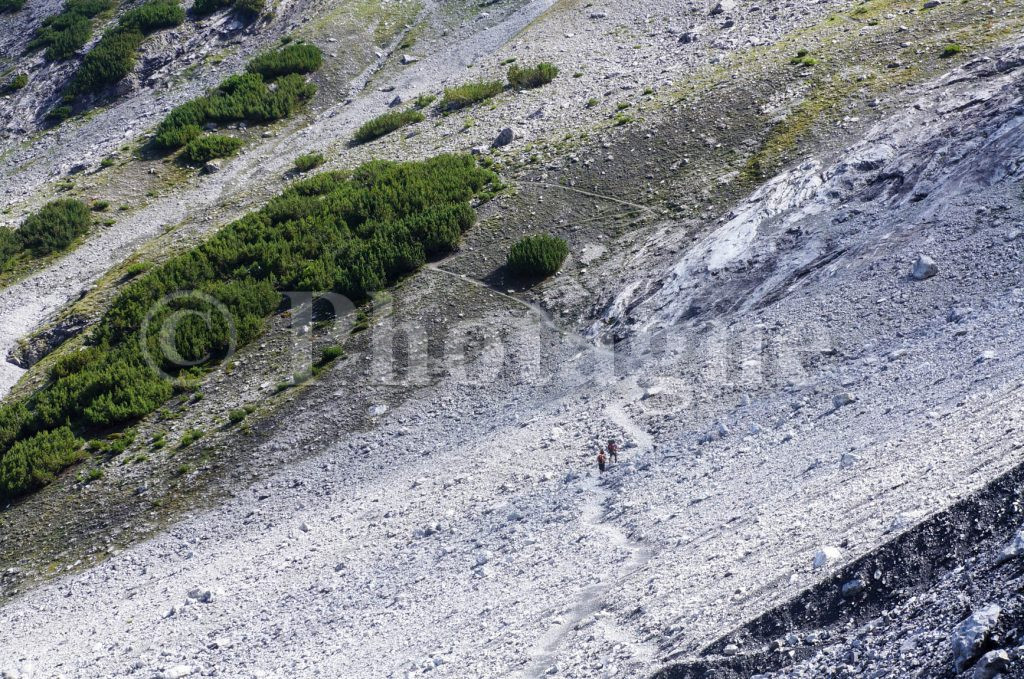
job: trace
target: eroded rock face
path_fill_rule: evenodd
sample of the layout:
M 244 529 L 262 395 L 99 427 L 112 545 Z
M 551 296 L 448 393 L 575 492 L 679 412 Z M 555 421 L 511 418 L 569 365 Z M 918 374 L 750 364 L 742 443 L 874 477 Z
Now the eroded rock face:
M 82 332 L 87 325 L 87 320 L 78 316 L 71 316 L 44 330 L 28 338 L 10 350 L 7 356 L 7 361 L 23 369 L 28 369 L 68 340 Z

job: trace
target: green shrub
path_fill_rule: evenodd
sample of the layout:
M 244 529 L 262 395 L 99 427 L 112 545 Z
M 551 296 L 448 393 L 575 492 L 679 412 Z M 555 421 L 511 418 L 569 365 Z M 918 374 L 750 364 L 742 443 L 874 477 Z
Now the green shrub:
M 228 416 L 229 422 L 233 424 L 237 424 L 241 422 L 245 419 L 248 414 L 246 410 L 242 408 L 230 410 Z
M 193 428 L 184 433 L 179 442 L 179 448 L 186 448 L 202 438 L 205 434 L 202 430 Z
M 545 234 L 523 237 L 513 245 L 508 254 L 507 265 L 514 274 L 525 277 L 534 278 L 540 278 L 552 275 L 558 271 L 568 254 L 568 245 L 564 239 Z
M 316 168 L 324 164 L 325 160 L 324 156 L 319 153 L 302 154 L 295 158 L 294 164 L 296 171 L 304 173 Z
M 107 435 L 112 427 L 124 426 L 161 408 L 174 393 L 174 383 L 151 369 L 149 361 L 182 384 L 197 384 L 206 369 L 224 359 L 233 346 L 244 346 L 260 335 L 265 319 L 278 308 L 285 290 L 331 290 L 359 302 L 417 268 L 434 248 L 451 247 L 476 216 L 468 201 L 497 185 L 496 175 L 477 166 L 472 157 L 447 155 L 418 163 L 370 162 L 350 172 L 324 172 L 296 182 L 263 208 L 223 227 L 194 249 L 182 253 L 124 285 L 96 326 L 87 348 L 55 361 L 48 381 L 33 394 L 0 407 L 0 450 L 4 463 L 18 469 L 57 458 L 56 470 L 78 458 L 47 455 L 37 461 L 36 433 L 53 435 L 69 425 L 76 433 Z M 195 429 L 182 436 L 181 445 L 193 444 L 202 433 Z M 203 294 L 170 298 L 167 294 L 190 289 Z M 206 318 L 222 319 L 228 313 L 231 322 L 206 323 Z M 164 351 L 168 342 L 176 352 Z
M 134 69 L 138 51 L 146 36 L 154 32 L 179 25 L 184 21 L 185 13 L 177 0 L 151 0 L 126 12 L 119 21 L 118 26 L 108 31 L 86 55 L 71 81 L 70 92 L 77 95 L 95 93 L 110 85 L 117 83 Z
M 277 81 L 275 90 L 270 89 L 259 74 L 247 73 L 227 78 L 216 88 L 204 96 L 189 101 L 173 109 L 156 128 L 154 142 L 158 147 L 170 150 L 180 148 L 201 135 L 201 127 L 210 122 L 223 123 L 245 121 L 256 123 L 265 123 L 288 117 L 315 94 L 316 87 L 297 74 L 290 74 L 282 77 Z
M 65 426 L 49 431 L 44 431 L 13 444 L 0 460 L 0 498 L 11 499 L 46 485 L 55 479 L 58 472 L 83 458 L 83 441 L 75 437 L 70 428 Z
M 234 6 L 236 11 L 241 15 L 251 20 L 259 16 L 265 8 L 265 0 L 235 0 Z
M 817 64 L 817 59 L 811 56 L 809 51 L 806 49 L 799 49 L 795 56 L 790 59 L 790 64 L 803 67 L 810 67 Z
M 305 43 L 287 44 L 279 49 L 262 53 L 253 58 L 246 66 L 247 72 L 261 75 L 265 81 L 271 81 L 283 76 L 291 74 L 306 74 L 319 70 L 322 64 L 322 52 L 318 47 Z
M 187 162 L 198 164 L 204 163 L 215 158 L 222 158 L 232 156 L 240 149 L 244 142 L 239 138 L 225 135 L 209 134 L 195 138 L 187 144 L 182 156 Z
M 110 205 L 109 201 L 105 200 L 98 200 L 93 202 L 91 209 L 94 211 L 104 211 L 108 209 Z
M 542 62 L 533 67 L 524 68 L 514 65 L 510 66 L 508 70 L 508 80 L 510 85 L 517 90 L 536 88 L 549 83 L 558 75 L 558 68 L 552 64 L 547 62 Z
M 209 15 L 226 8 L 232 6 L 234 0 L 195 0 L 190 10 L 195 15 L 200 17 Z
M 63 199 L 48 203 L 37 212 L 27 218 L 17 232 L 23 249 L 30 251 L 34 256 L 39 257 L 66 249 L 75 239 L 87 233 L 91 221 L 89 207 L 82 202 L 74 199 Z
M 177 0 L 150 0 L 126 12 L 119 20 L 119 27 L 124 30 L 136 30 L 144 35 L 148 35 L 157 31 L 177 26 L 183 23 L 185 19 L 185 14 L 184 10 Z
M 17 11 L 23 8 L 26 0 L 0 0 L 0 13 L 13 12 Z
M 333 345 L 325 347 L 322 351 L 319 363 L 321 365 L 325 365 L 334 361 L 344 355 L 344 351 L 342 347 L 338 345 Z
M 24 88 L 28 83 L 28 74 L 23 72 L 15 75 L 6 82 L 2 88 L 5 93 L 10 93 Z
M 940 55 L 941 58 L 950 58 L 960 54 L 964 51 L 963 46 L 955 43 L 951 43 L 946 45 L 945 45 Z
M 413 106 L 418 109 L 424 109 L 430 106 L 437 99 L 436 95 L 427 93 L 417 96 L 413 102 Z
M 44 19 L 27 46 L 29 51 L 46 48 L 45 56 L 48 60 L 53 61 L 69 58 L 87 43 L 92 33 L 92 18 L 114 7 L 112 0 L 66 0 L 62 12 Z
M 0 271 L 4 270 L 6 266 L 21 250 L 21 240 L 15 231 L 4 227 L 0 227 Z
M 504 87 L 501 81 L 495 80 L 487 81 L 481 80 L 450 88 L 446 88 L 440 106 L 442 110 L 449 111 L 461 109 L 486 100 L 499 94 L 503 91 Z
M 46 118 L 50 123 L 58 124 L 69 118 L 73 115 L 73 108 L 69 105 L 61 105 L 55 107 L 46 113 Z
M 420 122 L 425 119 L 424 115 L 416 110 L 405 110 L 407 111 L 385 113 L 361 125 L 353 137 L 354 142 L 358 144 L 366 143 L 386 135 L 405 126 Z

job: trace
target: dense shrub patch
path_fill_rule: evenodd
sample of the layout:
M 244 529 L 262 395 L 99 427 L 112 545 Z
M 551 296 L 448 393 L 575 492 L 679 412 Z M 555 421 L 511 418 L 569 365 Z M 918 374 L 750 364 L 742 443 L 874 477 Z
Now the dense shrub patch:
M 536 88 L 549 83 L 558 75 L 558 68 L 549 62 L 542 62 L 533 67 L 524 68 L 514 65 L 510 66 L 507 73 L 509 84 L 516 89 L 525 89 Z
M 47 60 L 54 61 L 68 58 L 87 43 L 92 33 L 92 18 L 99 14 L 112 8 L 113 4 L 112 0 L 66 0 L 61 13 L 45 18 L 28 45 L 29 51 L 44 48 Z
M 66 249 L 74 240 L 87 232 L 91 222 L 89 207 L 80 201 L 71 199 L 63 199 L 46 204 L 37 212 L 29 216 L 17 231 L 0 227 L 0 270 L 4 269 L 11 260 L 23 252 L 35 257 L 40 257 Z
M 295 158 L 294 164 L 297 171 L 304 173 L 323 165 L 326 160 L 322 154 L 318 153 L 310 153 L 301 155 Z
M 14 444 L 0 460 L 0 497 L 9 497 L 31 491 L 50 483 L 59 471 L 83 458 L 83 441 L 77 438 L 67 426 L 48 431 L 41 432 L 32 437 Z
M 523 237 L 513 245 L 508 255 L 507 264 L 510 270 L 517 275 L 525 277 L 537 278 L 550 276 L 558 271 L 568 254 L 568 245 L 564 239 L 545 234 Z
M 243 141 L 237 137 L 215 134 L 211 134 L 195 138 L 187 144 L 183 153 L 183 158 L 188 162 L 200 164 L 216 158 L 224 158 L 235 154 L 243 146 Z
M 250 73 L 260 74 L 265 81 L 271 81 L 283 76 L 295 73 L 306 74 L 318 71 L 322 64 L 322 53 L 320 49 L 313 45 L 302 43 L 293 43 L 276 50 L 268 51 L 254 57 L 247 65 L 246 70 Z
M 180 148 L 202 134 L 202 126 L 208 123 L 225 123 L 245 121 L 257 123 L 266 123 L 290 116 L 316 93 L 316 86 L 307 82 L 301 74 L 310 64 L 293 55 L 281 58 L 267 55 L 279 55 L 293 47 L 311 47 L 319 55 L 319 48 L 303 45 L 289 45 L 284 48 L 257 56 L 251 63 L 262 61 L 266 67 L 250 72 L 226 78 L 219 86 L 203 96 L 189 101 L 173 109 L 156 128 L 154 142 L 158 147 L 168 150 Z M 269 87 L 261 69 L 277 73 L 275 87 Z M 286 61 L 299 70 L 282 74 Z
M 0 13 L 13 12 L 17 11 L 23 8 L 26 0 L 0 0 Z
M 78 95 L 98 92 L 107 86 L 117 83 L 132 71 L 136 62 L 138 50 L 146 37 L 154 32 L 179 25 L 184 21 L 185 13 L 177 0 L 150 0 L 145 3 L 125 13 L 119 21 L 118 26 L 108 31 L 86 55 L 71 82 L 71 93 Z
M 476 218 L 469 199 L 497 186 L 497 177 L 467 156 L 444 155 L 425 162 L 395 163 L 375 160 L 349 172 L 325 172 L 297 182 L 263 208 L 227 225 L 203 244 L 170 260 L 130 282 L 116 298 L 90 337 L 91 346 L 54 361 L 48 384 L 26 399 L 0 407 L 0 451 L 5 451 L 1 463 L 17 470 L 42 469 L 41 479 L 77 459 L 70 451 L 70 434 L 89 435 L 113 426 L 122 426 L 157 409 L 173 394 L 173 386 L 150 366 L 150 360 L 170 376 L 191 377 L 224 357 L 233 344 L 243 345 L 259 336 L 265 318 L 278 308 L 283 290 L 335 291 L 359 302 L 421 265 L 430 254 L 450 250 Z M 0 491 L 0 498 L 17 496 L 36 487 L 31 477 L 20 471 Z M 164 344 L 168 339 L 180 358 L 173 361 Z M 168 297 L 183 289 L 202 293 Z M 181 361 L 194 363 L 182 369 Z
M 87 232 L 91 221 L 89 207 L 83 202 L 73 199 L 63 199 L 48 203 L 36 213 L 28 217 L 17 232 L 23 249 L 29 250 L 33 255 L 39 257 L 65 249 L 77 238 Z
M 264 0 L 197 0 L 191 7 L 191 12 L 195 15 L 200 17 L 207 16 L 213 13 L 232 6 L 239 14 L 251 19 L 259 15 L 264 10 Z
M 408 110 L 399 112 L 389 112 L 368 121 L 359 127 L 353 138 L 355 143 L 359 144 L 368 142 L 377 139 L 405 126 L 423 121 L 425 118 L 423 114 L 417 110 Z
M 496 80 L 486 81 L 483 80 L 445 89 L 443 98 L 440 104 L 441 109 L 448 111 L 461 109 L 486 100 L 499 94 L 503 91 L 504 87 L 500 81 Z

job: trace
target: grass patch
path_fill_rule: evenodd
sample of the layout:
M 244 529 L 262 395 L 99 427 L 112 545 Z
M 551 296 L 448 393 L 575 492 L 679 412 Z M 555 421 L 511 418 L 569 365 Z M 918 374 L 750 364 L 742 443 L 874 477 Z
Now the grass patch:
M 359 127 L 353 138 L 354 143 L 361 144 L 380 138 L 403 127 L 423 121 L 426 117 L 420 112 L 413 109 L 399 112 L 389 112 L 368 121 Z
M 940 58 L 947 59 L 957 56 L 963 53 L 964 49 L 962 45 L 954 43 L 951 43 L 944 46 L 940 54 Z
M 501 93 L 505 88 L 499 80 L 481 80 L 445 89 L 443 98 L 440 104 L 441 109 L 445 111 L 452 111 L 468 107 L 491 98 Z
M 437 100 L 437 96 L 433 94 L 427 93 L 418 96 L 414 99 L 413 104 L 414 108 L 422 110 L 428 107 Z
M 8 94 L 15 92 L 22 89 L 27 86 L 29 79 L 28 74 L 22 72 L 11 77 L 0 89 L 3 93 Z

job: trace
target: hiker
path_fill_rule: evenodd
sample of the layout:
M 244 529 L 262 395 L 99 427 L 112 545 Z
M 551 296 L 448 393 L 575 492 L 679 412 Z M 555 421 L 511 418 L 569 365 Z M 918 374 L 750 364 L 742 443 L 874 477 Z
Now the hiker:
M 618 462 L 618 448 L 617 443 L 613 440 L 609 440 L 607 446 L 608 456 L 610 461 L 616 463 Z
M 605 471 L 606 463 L 606 459 L 604 449 L 599 447 L 599 452 L 597 458 L 598 465 L 600 474 Z

